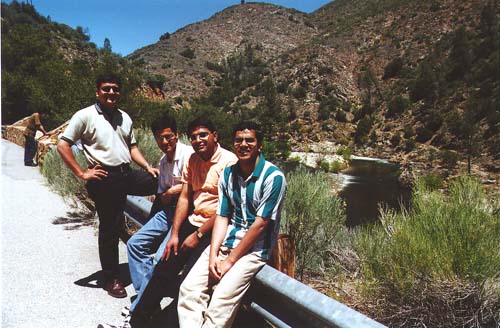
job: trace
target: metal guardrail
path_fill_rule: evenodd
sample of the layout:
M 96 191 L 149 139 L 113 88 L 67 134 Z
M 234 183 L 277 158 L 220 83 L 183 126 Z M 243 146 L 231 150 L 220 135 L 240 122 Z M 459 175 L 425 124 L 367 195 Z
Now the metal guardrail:
M 258 272 L 250 289 L 245 297 L 251 309 L 260 315 L 274 326 L 279 328 L 302 327 L 364 328 L 381 328 L 385 326 L 337 301 L 266 265 Z M 147 219 L 152 203 L 143 198 L 135 196 L 128 196 L 124 212 L 125 216 L 141 227 Z

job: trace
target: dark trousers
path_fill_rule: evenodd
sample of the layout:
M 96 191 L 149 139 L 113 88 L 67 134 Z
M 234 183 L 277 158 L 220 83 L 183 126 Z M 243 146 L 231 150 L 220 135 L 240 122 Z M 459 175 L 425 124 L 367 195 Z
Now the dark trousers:
M 25 164 L 29 164 L 33 163 L 33 160 L 36 154 L 38 146 L 37 142 L 33 136 L 25 136 L 25 141 L 24 158 L 24 162 Z
M 163 297 L 168 296 L 174 298 L 173 304 L 169 305 L 176 308 L 180 284 L 203 251 L 210 243 L 211 238 L 210 234 L 205 235 L 195 249 L 188 251 L 180 251 L 180 247 L 183 241 L 191 234 L 197 230 L 197 227 L 193 225 L 186 219 L 181 226 L 179 233 L 179 251 L 177 257 L 172 253 L 167 261 L 160 261 L 156 266 L 150 280 L 141 293 L 139 293 L 131 308 L 133 312 L 131 323 L 142 320 L 153 313 L 151 312 L 158 308 Z M 180 272 L 184 268 L 183 274 L 179 276 Z
M 88 181 L 86 187 L 89 195 L 94 201 L 99 218 L 99 230 L 98 239 L 99 255 L 102 269 L 107 279 L 117 277 L 119 273 L 119 263 L 118 246 L 120 229 L 122 229 L 124 221 L 124 217 L 123 213 L 127 195 L 135 195 L 142 196 L 155 194 L 157 190 L 157 179 L 147 172 L 132 169 L 128 169 L 124 172 L 107 170 L 109 175 L 103 180 L 92 180 Z
M 161 201 L 161 194 L 156 194 L 154 201 L 153 201 L 151 209 L 149 215 L 147 219 L 149 221 L 155 214 L 164 209 L 164 207 Z

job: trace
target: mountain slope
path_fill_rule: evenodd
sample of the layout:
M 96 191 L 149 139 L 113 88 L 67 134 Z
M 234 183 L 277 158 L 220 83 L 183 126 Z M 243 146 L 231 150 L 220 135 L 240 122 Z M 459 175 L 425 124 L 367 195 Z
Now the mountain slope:
M 179 97 L 190 99 L 220 90 L 219 74 L 239 75 L 229 66 L 224 67 L 224 58 L 243 56 L 247 47 L 252 46 L 257 56 L 267 67 L 259 77 L 261 83 L 250 85 L 223 103 L 229 112 L 250 111 L 261 103 L 261 88 L 267 75 L 276 86 L 281 110 L 289 117 L 289 130 L 294 149 L 307 149 L 311 142 L 333 141 L 354 148 L 357 154 L 391 159 L 408 165 L 413 161 L 440 169 L 459 170 L 461 164 L 476 158 L 481 170 L 500 172 L 498 134 L 500 130 L 500 115 L 498 108 L 500 85 L 496 66 L 500 66 L 499 5 L 497 0 L 482 1 L 436 0 L 417 1 L 401 0 L 336 0 L 309 15 L 268 4 L 254 3 L 230 7 L 205 21 L 189 25 L 154 45 L 139 50 L 130 56 L 153 74 L 162 74 L 166 80 L 164 87 L 167 98 Z
M 162 40 L 154 44 L 138 50 L 127 57 L 134 61 L 150 73 L 164 75 L 166 79 L 163 89 L 167 97 L 175 97 L 192 98 L 206 92 L 218 76 L 217 72 L 209 68 L 214 67 L 226 58 L 233 54 L 241 51 L 249 44 L 258 45 L 258 49 L 263 59 L 268 60 L 283 52 L 296 47 L 316 34 L 316 30 L 307 20 L 306 14 L 290 9 L 269 4 L 255 4 L 248 4 L 229 7 L 206 20 L 186 26 L 171 35 L 165 34 Z

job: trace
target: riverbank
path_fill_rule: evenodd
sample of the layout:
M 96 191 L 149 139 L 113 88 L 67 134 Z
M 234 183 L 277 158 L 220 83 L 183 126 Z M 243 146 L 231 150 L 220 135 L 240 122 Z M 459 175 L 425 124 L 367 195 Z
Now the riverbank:
M 432 174 L 440 177 L 443 181 L 443 190 L 448 186 L 450 181 L 462 175 L 468 174 L 468 164 L 466 158 L 461 158 L 458 152 L 442 150 L 427 144 L 417 144 L 411 152 L 395 151 L 391 144 L 378 144 L 373 147 L 357 147 L 352 150 L 352 157 L 357 159 L 361 157 L 398 164 L 400 169 L 399 182 L 403 187 L 413 187 L 416 177 Z M 290 157 L 310 167 L 319 167 L 322 160 L 332 163 L 337 161 L 345 164 L 340 171 L 347 167 L 345 157 L 337 154 L 338 150 L 346 147 L 326 140 L 325 142 L 316 142 L 305 145 L 296 145 Z M 500 159 L 495 159 L 491 156 L 483 154 L 472 159 L 471 166 L 471 175 L 478 179 L 488 192 L 493 193 L 500 190 Z

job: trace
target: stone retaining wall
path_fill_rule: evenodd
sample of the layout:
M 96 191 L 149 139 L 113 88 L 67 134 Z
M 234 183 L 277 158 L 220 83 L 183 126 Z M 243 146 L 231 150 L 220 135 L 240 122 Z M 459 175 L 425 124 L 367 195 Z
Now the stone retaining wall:
M 53 147 L 57 144 L 59 134 L 62 133 L 68 124 L 68 121 L 55 129 L 48 131 L 48 135 L 44 135 L 38 130 L 35 137 L 38 142 L 38 150 L 34 160 L 40 165 L 43 165 L 43 159 L 46 153 Z M 18 121 L 11 125 L 4 126 L 2 130 L 2 138 L 12 142 L 24 148 L 25 138 L 23 134 L 25 128 L 27 124 L 28 116 Z

